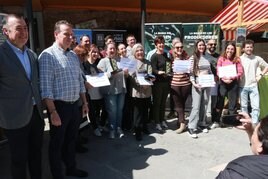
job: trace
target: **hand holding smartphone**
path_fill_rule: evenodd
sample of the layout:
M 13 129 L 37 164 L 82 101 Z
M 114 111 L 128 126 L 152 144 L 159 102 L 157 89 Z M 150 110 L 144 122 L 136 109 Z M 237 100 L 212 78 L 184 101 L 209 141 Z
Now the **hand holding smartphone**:
M 242 121 L 241 123 L 240 119 L 243 118 L 243 115 L 239 114 L 233 114 L 231 115 L 223 115 L 222 118 L 222 123 L 230 126 L 238 126 L 242 125 Z

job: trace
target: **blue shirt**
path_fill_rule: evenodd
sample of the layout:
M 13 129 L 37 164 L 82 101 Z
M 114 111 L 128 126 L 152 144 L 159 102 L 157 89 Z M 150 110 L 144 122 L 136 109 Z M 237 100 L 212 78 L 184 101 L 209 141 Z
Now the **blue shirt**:
M 29 80 L 30 78 L 31 80 L 31 67 L 29 59 L 27 52 L 28 49 L 25 45 L 23 52 L 22 50 L 18 48 L 13 45 L 7 40 L 8 45 L 9 44 L 11 48 L 14 52 L 20 61 L 22 65 L 23 66 Z
M 82 72 L 80 68 L 80 63 L 78 58 L 76 54 L 72 51 L 66 51 L 60 47 L 55 42 L 52 46 L 46 49 L 40 54 L 39 59 L 40 81 L 41 93 L 42 99 L 46 98 L 56 100 L 60 100 L 69 102 L 79 100 L 80 93 L 84 93 L 85 91 L 84 81 L 82 76 Z

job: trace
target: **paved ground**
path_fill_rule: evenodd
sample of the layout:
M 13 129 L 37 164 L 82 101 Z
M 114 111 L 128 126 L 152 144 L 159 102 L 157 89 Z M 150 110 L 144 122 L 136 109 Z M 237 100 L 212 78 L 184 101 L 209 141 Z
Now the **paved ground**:
M 176 120 L 169 120 L 168 124 L 170 128 L 164 135 L 153 133 L 149 136 L 145 136 L 143 141 L 137 142 L 134 137 L 129 133 L 122 139 L 109 140 L 106 133 L 103 137 L 96 137 L 92 135 L 92 131 L 88 129 L 83 131 L 83 135 L 89 135 L 89 141 L 86 145 L 89 150 L 87 154 L 77 154 L 77 162 L 79 167 L 88 171 L 89 175 L 88 179 L 169 179 L 173 178 L 180 179 L 210 179 L 215 178 L 220 170 L 231 160 L 242 155 L 252 154 L 249 147 L 247 136 L 244 132 L 237 129 L 221 128 L 209 131 L 207 134 L 203 133 L 199 134 L 199 139 L 191 139 L 186 133 L 179 135 L 174 132 Z M 10 157 L 8 151 L 8 145 L 0 146 L 0 179 L 10 179 L 9 171 Z M 44 179 L 50 179 L 51 177 L 47 160 L 47 154 L 48 134 L 46 131 L 44 145 L 44 160 L 43 164 L 44 172 Z M 75 179 L 70 177 L 67 179 Z

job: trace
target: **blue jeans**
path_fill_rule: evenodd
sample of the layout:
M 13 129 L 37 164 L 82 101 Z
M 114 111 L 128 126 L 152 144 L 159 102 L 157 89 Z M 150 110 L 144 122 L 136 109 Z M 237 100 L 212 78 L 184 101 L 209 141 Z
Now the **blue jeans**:
M 259 105 L 260 102 L 259 97 L 259 93 L 257 85 L 252 87 L 241 87 L 240 90 L 241 106 L 241 110 L 248 113 L 248 96 L 249 96 L 251 104 L 252 112 L 251 111 L 252 122 L 253 124 L 257 124 L 259 121 L 260 108 Z
M 105 98 L 105 102 L 106 110 L 108 114 L 108 118 L 110 127 L 110 130 L 114 130 L 118 128 L 119 126 L 121 129 L 122 121 L 122 116 L 124 103 L 125 97 L 125 93 L 119 93 L 121 94 L 110 95 L 106 95 Z

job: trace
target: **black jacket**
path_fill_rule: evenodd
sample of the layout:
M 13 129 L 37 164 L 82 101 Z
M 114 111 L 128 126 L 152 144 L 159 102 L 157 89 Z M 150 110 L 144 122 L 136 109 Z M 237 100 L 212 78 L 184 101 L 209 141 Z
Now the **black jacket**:
M 216 178 L 217 179 L 268 179 L 268 155 L 252 155 L 248 156 L 243 156 L 236 159 L 230 162 L 223 171 L 222 170 Z

